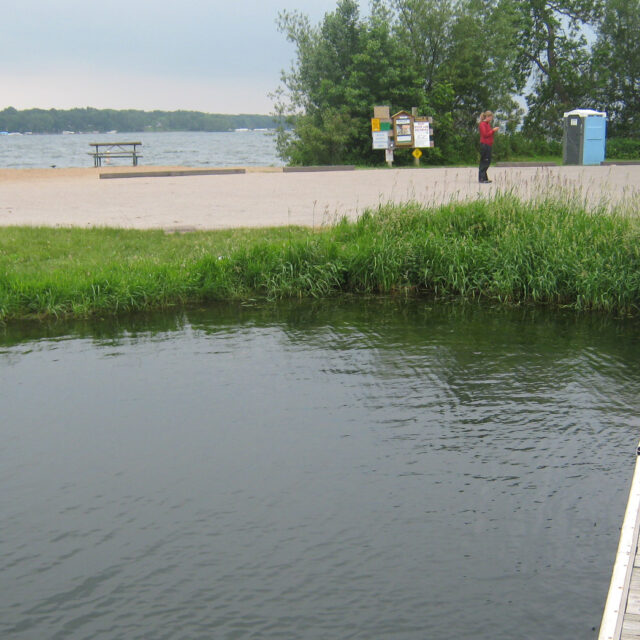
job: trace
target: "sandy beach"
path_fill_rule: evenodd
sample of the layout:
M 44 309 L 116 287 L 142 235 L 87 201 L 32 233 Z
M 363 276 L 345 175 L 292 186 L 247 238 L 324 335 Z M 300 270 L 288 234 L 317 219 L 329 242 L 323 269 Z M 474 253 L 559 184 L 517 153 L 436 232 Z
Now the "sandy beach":
M 640 199 L 640 165 L 617 165 L 613 166 L 513 167 L 491 167 L 490 172 L 493 184 L 478 185 L 476 168 L 416 168 L 333 171 L 285 172 L 277 168 L 252 168 L 241 174 L 156 177 L 148 176 L 102 179 L 99 174 L 177 169 L 184 171 L 185 167 L 129 167 L 54 169 L 0 169 L 0 226 L 19 225 L 134 228 L 139 229 L 192 230 L 293 225 L 316 227 L 330 223 L 343 216 L 355 218 L 368 208 L 375 208 L 382 204 L 415 201 L 428 205 L 495 195 L 499 191 L 512 190 L 525 198 L 532 198 L 549 191 L 579 194 L 589 204 L 624 201 L 637 212 Z

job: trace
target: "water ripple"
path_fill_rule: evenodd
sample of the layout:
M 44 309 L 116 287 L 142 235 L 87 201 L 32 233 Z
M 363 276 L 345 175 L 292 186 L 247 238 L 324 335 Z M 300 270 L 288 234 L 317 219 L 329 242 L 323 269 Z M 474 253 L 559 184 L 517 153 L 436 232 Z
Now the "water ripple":
M 140 325 L 112 334 L 49 337 L 3 347 L 0 387 L 3 394 L 2 480 L 0 632 L 2 637 L 106 640 L 148 638 L 475 638 L 511 637 L 515 627 L 526 637 L 592 637 L 604 600 L 634 458 L 640 385 L 636 328 L 557 320 L 534 322 L 475 310 L 448 314 L 421 309 L 381 310 L 379 325 L 364 304 L 322 317 L 323 307 L 276 311 L 276 321 L 221 311 L 194 321 L 164 320 L 157 330 Z

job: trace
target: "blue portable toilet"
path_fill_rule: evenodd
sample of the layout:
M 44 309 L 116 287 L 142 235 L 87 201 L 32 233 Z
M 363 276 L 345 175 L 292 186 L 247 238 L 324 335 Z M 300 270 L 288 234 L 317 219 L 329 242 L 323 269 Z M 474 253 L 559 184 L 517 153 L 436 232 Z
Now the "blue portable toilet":
M 605 159 L 606 133 L 606 113 L 587 109 L 578 109 L 564 113 L 563 158 L 563 165 L 599 165 Z

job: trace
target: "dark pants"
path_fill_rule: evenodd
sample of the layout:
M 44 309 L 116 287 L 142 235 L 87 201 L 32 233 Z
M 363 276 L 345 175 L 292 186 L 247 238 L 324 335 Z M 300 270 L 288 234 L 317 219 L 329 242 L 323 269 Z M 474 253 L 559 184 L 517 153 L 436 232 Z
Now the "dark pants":
M 485 144 L 480 144 L 480 153 L 479 176 L 479 182 L 488 181 L 487 170 L 489 167 L 491 162 L 492 152 L 492 146 Z

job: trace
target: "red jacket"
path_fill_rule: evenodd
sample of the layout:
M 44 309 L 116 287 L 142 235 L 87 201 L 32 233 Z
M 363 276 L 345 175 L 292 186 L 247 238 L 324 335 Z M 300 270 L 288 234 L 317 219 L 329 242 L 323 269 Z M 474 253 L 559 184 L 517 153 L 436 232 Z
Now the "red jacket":
M 492 127 L 489 121 L 482 121 L 479 123 L 480 137 L 480 144 L 493 145 L 494 139 L 494 132 Z

